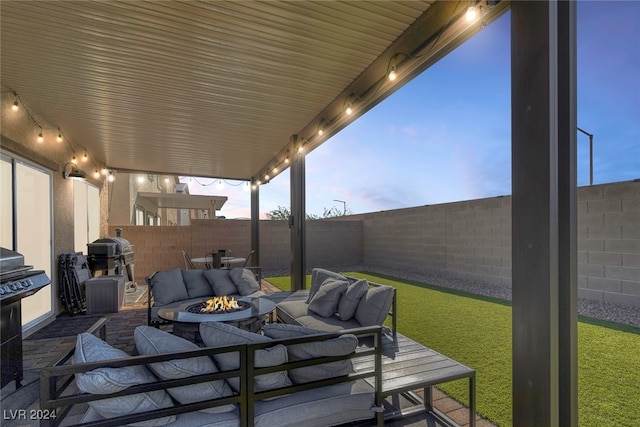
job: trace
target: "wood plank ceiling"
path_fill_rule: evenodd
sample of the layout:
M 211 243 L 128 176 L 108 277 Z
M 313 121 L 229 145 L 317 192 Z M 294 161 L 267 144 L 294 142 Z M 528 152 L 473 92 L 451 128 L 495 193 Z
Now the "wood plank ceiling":
M 87 149 L 100 163 L 117 170 L 242 179 L 251 179 L 270 166 L 289 144 L 291 136 L 311 127 L 325 110 L 344 101 L 339 98 L 372 68 L 384 76 L 394 44 L 409 43 L 418 46 L 425 41 L 414 38 L 432 35 L 449 19 L 466 7 L 467 2 L 439 2 L 440 11 L 431 18 L 428 11 L 433 1 L 272 1 L 79 1 L 3 1 L 1 5 L 2 88 L 16 91 L 28 106 L 61 129 L 73 144 Z M 434 26 L 428 31 L 418 31 L 411 26 L 423 25 L 434 18 Z

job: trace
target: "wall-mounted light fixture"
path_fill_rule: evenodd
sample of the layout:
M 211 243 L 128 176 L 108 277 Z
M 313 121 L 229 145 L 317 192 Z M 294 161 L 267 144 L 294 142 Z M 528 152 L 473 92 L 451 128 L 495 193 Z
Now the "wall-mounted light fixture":
M 71 162 L 65 163 L 62 173 L 64 179 L 70 178 L 75 179 L 86 179 L 86 173 L 78 168 L 76 164 Z

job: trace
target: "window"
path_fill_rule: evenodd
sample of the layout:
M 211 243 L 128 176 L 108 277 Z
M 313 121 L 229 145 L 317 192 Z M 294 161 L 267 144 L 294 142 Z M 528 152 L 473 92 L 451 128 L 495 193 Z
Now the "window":
M 134 224 L 137 225 L 145 225 L 145 212 L 143 208 L 139 206 L 135 206 L 135 213 Z

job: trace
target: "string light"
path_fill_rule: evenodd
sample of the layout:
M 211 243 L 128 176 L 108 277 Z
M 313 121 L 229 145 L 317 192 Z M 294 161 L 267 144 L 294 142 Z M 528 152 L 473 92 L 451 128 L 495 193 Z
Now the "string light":
M 94 172 L 94 178 L 98 179 L 100 176 L 100 174 L 97 168 L 96 168 Z
M 471 21 L 475 19 L 477 15 L 477 9 L 475 5 L 471 4 L 470 4 L 467 9 L 465 16 L 467 21 Z
M 108 172 L 107 168 L 106 167 L 106 166 L 107 165 L 103 166 L 102 171 L 101 169 L 102 175 L 107 176 Z
M 11 106 L 11 110 L 15 111 L 19 110 L 21 105 L 31 122 L 39 129 L 36 140 L 39 144 L 45 142 L 44 134 L 44 130 L 57 130 L 56 140 L 59 144 L 66 140 L 69 147 L 73 154 L 71 161 L 71 163 L 77 165 L 77 161 L 74 147 L 69 139 L 65 137 L 59 126 L 55 127 L 52 126 L 43 128 L 43 126 L 38 122 L 25 103 L 20 98 L 18 94 L 15 91 L 10 90 L 6 91 L 2 91 L 2 93 L 8 92 L 13 94 L 14 98 L 14 101 Z M 82 157 L 83 162 L 89 162 L 89 155 L 87 149 L 84 147 L 84 153 Z M 92 163 L 95 168 L 94 176 L 98 179 L 100 175 L 99 170 L 96 164 L 92 162 Z M 108 172 L 105 165 L 102 169 L 102 173 L 106 176 Z
M 319 124 L 317 132 L 318 136 L 322 136 L 324 132 L 324 120 L 321 120 Z
M 113 176 L 113 171 L 109 170 L 108 172 L 109 176 L 108 174 L 108 180 L 109 182 L 113 182 L 115 179 L 114 174 Z
M 144 182 L 144 177 L 141 175 L 139 175 L 137 179 L 137 182 L 141 184 Z
M 388 75 L 388 79 L 391 81 L 395 81 L 397 77 L 396 69 L 395 65 L 393 65 Z

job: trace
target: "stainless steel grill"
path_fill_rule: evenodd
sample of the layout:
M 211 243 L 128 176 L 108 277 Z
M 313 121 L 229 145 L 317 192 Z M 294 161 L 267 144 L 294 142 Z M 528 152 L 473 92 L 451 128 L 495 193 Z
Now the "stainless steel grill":
M 32 295 L 51 283 L 49 278 L 44 271 L 33 270 L 33 266 L 25 265 L 23 255 L 8 249 L 0 248 L 0 309 L 1 313 L 0 334 L 0 348 L 1 366 L 0 389 L 15 379 L 16 388 L 20 387 L 23 376 L 22 340 L 21 307 L 22 299 Z

